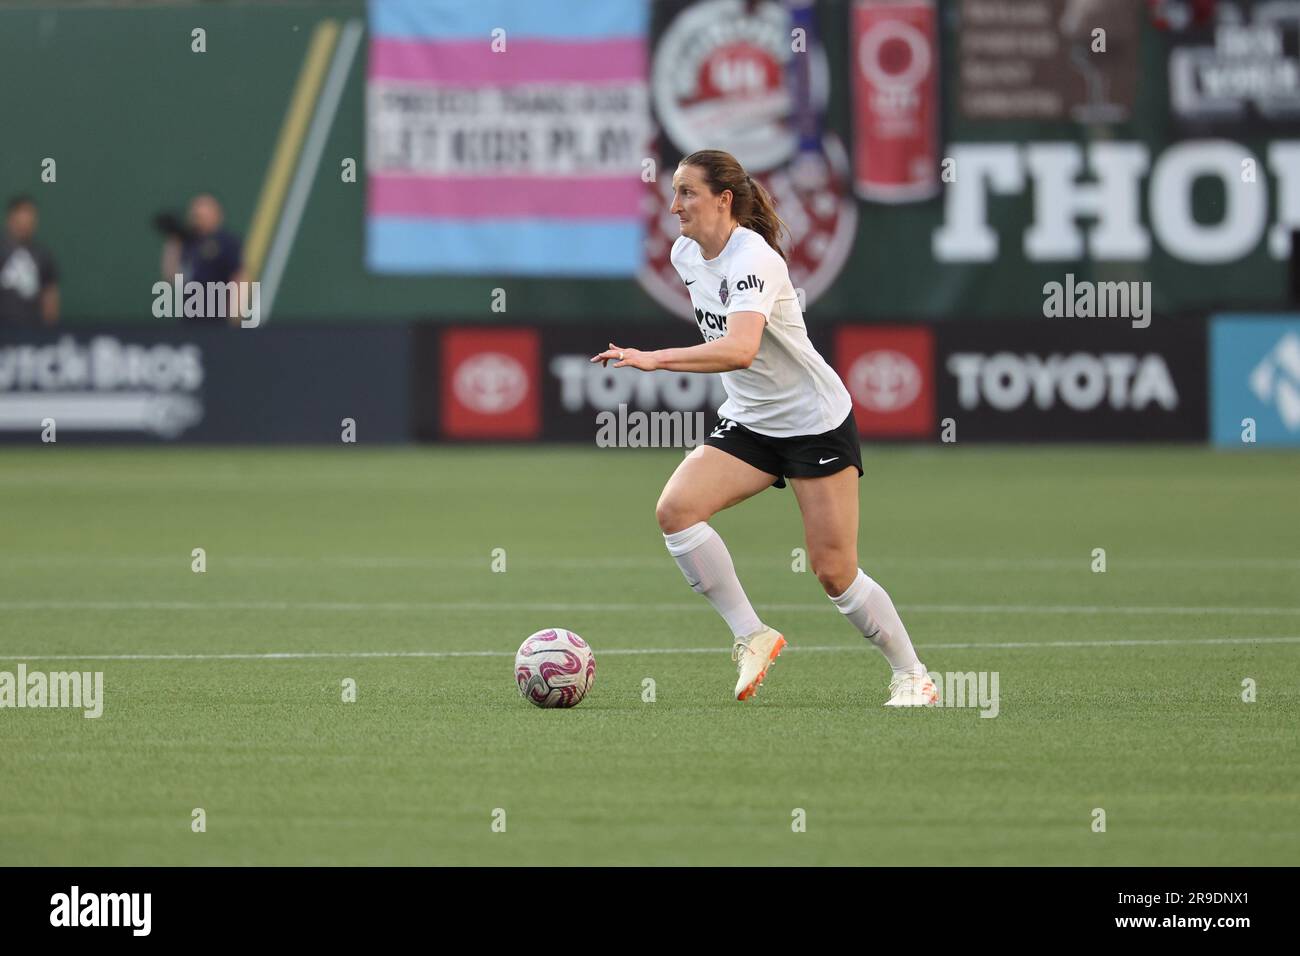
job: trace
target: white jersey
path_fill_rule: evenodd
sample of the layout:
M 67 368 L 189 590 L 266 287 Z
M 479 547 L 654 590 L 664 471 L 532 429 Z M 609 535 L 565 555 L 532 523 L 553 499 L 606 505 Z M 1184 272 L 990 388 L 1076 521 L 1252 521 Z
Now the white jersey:
M 706 342 L 726 335 L 728 314 L 746 311 L 762 313 L 766 321 L 758 351 L 751 367 L 719 373 L 728 398 L 718 410 L 719 417 L 731 419 L 758 433 L 779 438 L 820 434 L 837 428 L 851 411 L 852 400 L 842 381 L 811 344 L 784 259 L 756 232 L 737 226 L 721 253 L 714 260 L 705 260 L 698 243 L 684 235 L 675 241 L 669 258 L 689 291 L 697 323 Z

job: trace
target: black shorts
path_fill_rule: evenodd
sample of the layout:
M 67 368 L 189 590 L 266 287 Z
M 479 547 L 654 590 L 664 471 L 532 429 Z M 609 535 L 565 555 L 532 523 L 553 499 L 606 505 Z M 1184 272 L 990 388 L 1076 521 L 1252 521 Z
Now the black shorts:
M 776 476 L 774 487 L 786 487 L 786 477 L 801 478 L 822 477 L 835 474 L 850 465 L 856 467 L 861 478 L 863 471 L 860 442 L 853 411 L 836 429 L 821 434 L 778 438 L 759 434 L 730 419 L 721 418 L 704 443 L 734 456 L 763 471 Z

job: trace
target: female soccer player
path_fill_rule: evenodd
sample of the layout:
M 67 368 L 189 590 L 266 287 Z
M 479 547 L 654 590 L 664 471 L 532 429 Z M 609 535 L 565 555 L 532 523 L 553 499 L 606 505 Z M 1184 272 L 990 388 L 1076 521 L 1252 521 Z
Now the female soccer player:
M 832 602 L 867 639 L 881 650 L 894 671 L 887 706 L 923 706 L 938 702 L 938 692 L 918 657 L 888 593 L 857 566 L 858 480 L 863 474 L 859 439 L 847 389 L 810 342 L 778 238 L 785 225 L 776 214 L 771 196 L 726 151 L 702 150 L 685 157 L 674 174 L 671 212 L 679 217 L 681 234 L 671 250 L 671 262 L 689 290 L 703 345 L 647 351 L 612 344 L 591 360 L 639 369 L 720 373 L 727 396 L 709 438 L 682 461 L 663 489 L 655 512 L 668 549 L 693 589 L 703 594 L 732 630 L 739 677 L 734 694 L 739 701 L 751 698 L 787 642 L 782 634 L 762 623 L 743 590 L 724 542 L 707 521 L 715 514 L 789 478 L 802 515 L 810 563 Z

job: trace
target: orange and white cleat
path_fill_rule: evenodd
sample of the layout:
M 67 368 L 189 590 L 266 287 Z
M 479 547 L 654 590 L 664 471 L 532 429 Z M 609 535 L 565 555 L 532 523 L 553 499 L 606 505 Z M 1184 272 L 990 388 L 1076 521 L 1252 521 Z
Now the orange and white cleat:
M 923 672 L 919 674 L 907 674 L 895 677 L 889 685 L 890 697 L 884 706 L 891 707 L 917 707 L 938 705 L 940 698 L 938 688 L 928 674 Z
M 770 667 L 788 643 L 780 633 L 768 626 L 747 638 L 737 640 L 733 646 L 733 660 L 737 662 L 739 675 L 735 690 L 735 698 L 742 701 L 753 697 Z

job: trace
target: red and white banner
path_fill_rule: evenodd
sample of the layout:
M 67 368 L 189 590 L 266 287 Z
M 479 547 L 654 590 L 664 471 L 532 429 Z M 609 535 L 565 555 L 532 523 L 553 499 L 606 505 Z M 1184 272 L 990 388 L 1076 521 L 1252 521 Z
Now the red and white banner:
M 847 326 L 837 328 L 835 339 L 835 368 L 851 394 L 859 432 L 863 438 L 932 438 L 935 430 L 934 339 L 931 328 L 904 326 Z
M 936 38 L 936 12 L 932 0 L 857 0 L 852 10 L 851 65 L 853 100 L 855 191 L 864 199 L 892 203 L 916 201 L 933 197 L 939 190 L 938 121 L 939 50 Z
M 442 432 L 445 437 L 456 439 L 535 439 L 540 437 L 541 411 L 539 379 L 539 335 L 537 329 L 496 329 L 486 330 L 450 329 L 443 333 L 441 355 L 441 402 Z

